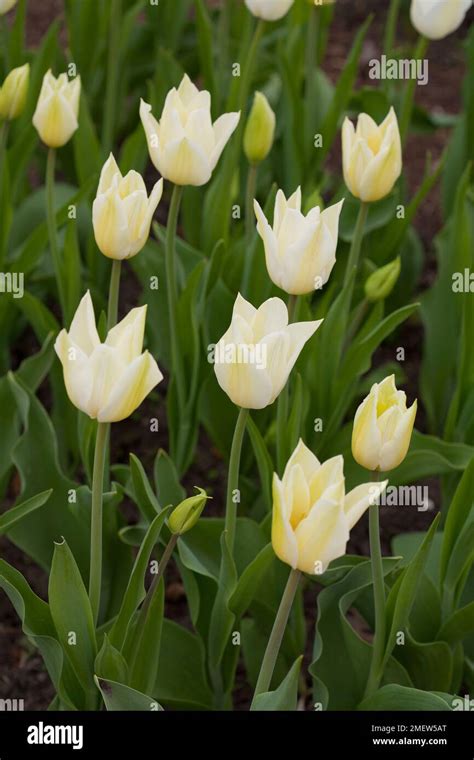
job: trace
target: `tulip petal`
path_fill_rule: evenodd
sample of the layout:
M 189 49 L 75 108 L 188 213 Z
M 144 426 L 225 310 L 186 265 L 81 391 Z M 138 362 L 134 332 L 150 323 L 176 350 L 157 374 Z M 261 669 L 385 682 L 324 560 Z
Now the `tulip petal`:
M 329 499 L 323 498 L 313 506 L 307 517 L 299 523 L 295 531 L 295 535 L 298 548 L 298 568 L 303 572 L 314 574 L 319 572 L 324 572 L 331 561 L 345 554 L 349 533 L 347 522 L 342 505 Z
M 284 498 L 283 487 L 281 482 L 276 474 L 274 474 L 272 487 L 273 499 L 272 528 L 272 545 L 276 555 L 283 561 L 295 569 L 297 568 L 298 555 L 296 539 L 287 515 L 288 511 Z
M 99 412 L 97 417 L 100 422 L 117 422 L 127 418 L 137 409 L 150 392 L 163 378 L 156 362 L 149 353 L 145 352 L 131 363 L 120 375 L 108 396 L 107 402 Z
M 90 356 L 95 348 L 100 345 L 100 339 L 97 331 L 93 306 L 90 291 L 87 291 L 81 300 L 72 321 L 69 332 L 69 336 L 72 342 L 78 346 L 85 355 Z
M 220 116 L 213 125 L 215 145 L 210 155 L 210 160 L 211 168 L 214 169 L 220 157 L 225 146 L 238 125 L 240 118 L 240 112 L 231 112 Z
M 288 326 L 288 312 L 287 307 L 283 300 L 276 297 L 265 300 L 258 309 L 253 321 L 253 326 L 255 341 L 258 342 L 271 333 L 283 330 Z
M 365 483 L 358 486 L 353 489 L 345 496 L 344 508 L 350 531 L 363 515 L 370 505 L 378 503 L 378 499 L 385 489 L 388 483 L 388 479 L 382 482 Z
M 107 346 L 118 349 L 120 356 L 124 362 L 129 363 L 140 355 L 142 351 L 144 337 L 147 309 L 147 305 L 133 309 L 115 326 L 109 331 L 105 342 Z

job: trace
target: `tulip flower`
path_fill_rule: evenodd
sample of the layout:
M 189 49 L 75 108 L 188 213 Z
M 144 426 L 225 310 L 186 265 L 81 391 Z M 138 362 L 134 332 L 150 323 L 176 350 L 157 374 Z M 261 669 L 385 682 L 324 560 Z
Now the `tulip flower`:
M 344 461 L 343 456 L 335 456 L 322 464 L 301 440 L 288 461 L 281 481 L 275 472 L 273 479 L 273 500 L 272 543 L 274 551 L 279 558 L 294 569 L 311 574 L 324 572 L 331 561 L 344 555 L 351 530 L 371 504 L 375 501 L 385 488 L 388 482 L 361 484 L 348 493 L 345 492 Z
M 466 14 L 472 4 L 472 0 L 428 0 L 412 0 L 410 12 L 411 21 L 413 25 L 420 34 L 431 40 L 438 40 L 443 38 L 455 31 L 463 22 Z
M 417 400 L 407 410 L 406 395 L 403 391 L 397 390 L 393 374 L 381 382 L 373 385 L 368 396 L 364 400 L 357 410 L 355 417 L 352 438 L 352 452 L 355 460 L 361 465 L 369 470 L 388 471 L 395 468 L 404 460 L 409 447 L 417 409 Z
M 262 162 L 268 156 L 273 144 L 275 128 L 275 115 L 266 98 L 262 93 L 256 92 L 253 104 L 247 122 L 244 134 L 244 152 L 250 164 L 255 166 Z
M 17 0 L 0 0 L 0 15 L 3 15 L 10 11 L 15 5 L 17 2 Z
M 172 534 L 182 535 L 194 527 L 198 521 L 203 511 L 207 501 L 210 498 L 202 488 L 196 487 L 196 489 L 199 493 L 184 500 L 173 510 L 168 520 L 168 525 L 169 529 Z
M 25 108 L 29 85 L 30 67 L 28 63 L 9 72 L 0 90 L 0 120 L 12 121 L 20 116 Z
M 258 221 L 257 230 L 264 243 L 267 270 L 272 282 L 283 290 L 292 295 L 308 294 L 326 283 L 335 264 L 339 219 L 343 201 L 322 210 L 317 205 L 305 216 L 301 211 L 301 188 L 287 199 L 281 189 L 277 193 L 274 210 L 273 229 L 269 224 L 258 202 L 254 201 L 255 213 Z
M 159 123 L 151 113 L 151 106 L 142 100 L 140 106 L 140 116 L 146 134 L 151 160 L 162 176 L 177 185 L 188 185 L 201 186 L 209 181 L 225 146 L 238 124 L 241 113 L 230 113 L 220 116 L 213 125 L 211 115 L 211 97 L 208 91 L 199 91 L 186 74 L 178 88 L 173 88 L 167 96 Z
M 294 0 L 245 0 L 246 5 L 253 15 L 267 21 L 275 21 L 280 19 L 285 16 L 293 4 Z
M 385 120 L 378 126 L 369 115 L 363 113 L 359 115 L 356 129 L 347 117 L 344 122 L 342 132 L 342 147 L 344 179 L 348 188 L 354 196 L 364 202 L 374 202 L 380 200 L 390 193 L 402 170 L 402 155 L 400 134 L 395 110 L 391 108 Z
M 44 143 L 51 148 L 58 148 L 64 146 L 70 139 L 78 127 L 78 118 L 81 83 L 80 75 L 69 81 L 67 74 L 63 73 L 56 79 L 50 69 L 45 75 L 33 119 L 33 123 Z
M 401 266 L 400 257 L 397 257 L 386 265 L 374 271 L 368 278 L 364 286 L 365 297 L 371 303 L 375 303 L 379 301 L 384 300 L 389 296 L 395 286 L 400 274 Z
M 218 383 L 236 405 L 245 409 L 261 409 L 273 403 L 284 387 L 302 349 L 321 324 L 322 320 L 288 324 L 288 311 L 284 302 L 278 298 L 270 298 L 257 309 L 239 294 L 235 302 L 230 326 L 216 346 L 214 356 L 214 368 Z
M 136 255 L 144 246 L 148 238 L 152 219 L 163 192 L 163 179 L 156 183 L 149 198 L 143 179 L 139 173 L 131 170 L 124 178 L 113 156 L 111 153 L 102 170 L 96 198 L 93 204 L 93 224 L 96 242 L 100 250 L 105 256 L 117 260 L 127 259 Z
M 55 345 L 55 350 L 62 363 L 66 390 L 72 403 L 79 409 L 100 422 L 117 422 L 129 417 L 149 393 L 163 378 L 156 362 L 147 351 L 142 353 L 146 314 L 146 306 L 133 309 L 122 321 L 109 331 L 105 342 L 101 343 L 96 327 L 91 295 L 88 291 L 81 301 L 73 319 L 69 332 L 63 329 L 58 336 Z

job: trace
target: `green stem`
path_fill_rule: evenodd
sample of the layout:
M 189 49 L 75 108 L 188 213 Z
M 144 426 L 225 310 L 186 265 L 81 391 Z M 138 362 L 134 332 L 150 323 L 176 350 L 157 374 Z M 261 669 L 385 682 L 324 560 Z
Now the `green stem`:
M 364 297 L 355 310 L 346 337 L 344 345 L 344 352 L 348 349 L 353 340 L 356 336 L 367 314 L 370 304 L 368 300 Z
M 137 629 L 138 630 L 142 627 L 145 622 L 152 600 L 158 588 L 160 582 L 164 575 L 165 570 L 176 546 L 179 534 L 172 534 L 166 546 L 158 566 L 158 572 L 155 576 L 148 590 L 147 594 L 140 611 Z
M 4 79 L 10 70 L 9 40 L 9 29 L 5 14 L 0 17 L 0 40 L 2 44 L 4 63 Z
M 305 139 L 309 151 L 309 146 L 313 147 L 311 138 L 315 123 L 318 105 L 314 98 L 314 94 L 315 90 L 313 85 L 316 78 L 318 57 L 318 44 L 320 12 L 321 9 L 314 5 L 310 6 L 307 29 L 305 59 L 305 104 L 306 116 Z
M 383 49 L 387 57 L 391 57 L 393 52 L 396 34 L 397 25 L 401 0 L 391 0 L 384 36 L 384 45 Z
M 50 245 L 59 298 L 63 319 L 66 320 L 71 316 L 67 313 L 67 302 L 63 280 L 59 248 L 57 238 L 56 217 L 54 197 L 55 169 L 56 152 L 54 148 L 49 148 L 47 161 L 46 178 L 47 216 L 47 221 Z
M 364 230 L 369 207 L 368 203 L 362 202 L 360 204 L 358 216 L 349 254 L 345 273 L 344 286 L 346 286 L 350 280 L 354 268 L 357 268 L 359 262 L 361 246 L 364 234 Z
M 400 115 L 400 123 L 399 125 L 402 144 L 404 144 L 408 135 L 412 114 L 417 80 L 412 78 L 407 81 L 402 101 Z M 430 41 L 421 34 L 414 51 L 413 58 L 416 60 L 422 59 L 425 55 Z
M 0 126 L 0 209 L 3 208 L 3 200 L 4 174 L 4 169 L 7 159 L 7 142 L 9 123 L 8 121 L 4 121 Z M 4 225 L 4 227 L 0 233 L 0 268 L 2 268 L 6 257 L 6 247 L 8 236 L 8 225 Z
M 119 260 L 113 260 L 112 265 L 110 282 L 108 303 L 107 322 L 107 330 L 109 330 L 116 325 L 118 317 L 118 308 L 120 284 L 121 268 L 122 262 Z
M 271 681 L 290 613 L 298 586 L 300 580 L 301 574 L 299 570 L 291 569 L 288 579 L 273 626 L 272 630 L 263 659 L 252 702 L 251 709 L 254 708 L 256 697 L 260 694 L 269 691 Z
M 241 131 L 245 122 L 243 115 L 246 105 L 257 52 L 259 43 L 264 31 L 265 23 L 263 19 L 259 19 L 254 32 L 246 57 L 244 69 L 240 84 L 239 99 L 239 109 L 242 113 L 239 125 Z
M 246 241 L 247 253 L 250 247 L 255 227 L 254 202 L 256 192 L 257 178 L 257 173 L 258 169 L 257 165 L 250 164 L 248 170 L 246 192 L 246 209 L 245 213 L 246 233 Z
M 276 439 L 277 453 L 277 465 L 278 473 L 282 475 L 286 462 L 287 458 L 286 444 L 288 437 L 287 425 L 288 415 L 289 385 L 289 377 L 277 400 L 277 435 Z M 298 297 L 294 295 L 290 295 L 288 302 L 288 314 L 289 324 L 291 323 L 296 312 Z
M 184 410 L 186 399 L 186 394 L 183 374 L 181 368 L 177 329 L 177 315 L 178 293 L 176 274 L 176 262 L 175 247 L 177 227 L 180 206 L 183 190 L 182 186 L 174 185 L 168 216 L 165 257 L 166 261 L 166 277 L 171 349 L 171 374 L 176 382 L 179 408 Z
M 227 532 L 228 544 L 231 552 L 233 549 L 235 538 L 237 514 L 237 504 L 234 500 L 234 491 L 238 488 L 240 464 L 242 446 L 249 410 L 241 408 L 237 420 L 232 443 L 228 475 L 226 504 L 225 525 L 225 529 Z
M 99 615 L 101 589 L 102 567 L 103 497 L 104 471 L 109 423 L 98 423 L 94 459 L 92 490 L 91 531 L 90 571 L 89 580 L 89 596 L 94 622 L 97 623 Z
M 105 108 L 102 139 L 102 143 L 105 155 L 112 149 L 114 140 L 114 129 L 117 111 L 117 99 L 119 76 L 120 46 L 121 10 L 121 0 L 111 0 L 110 7 L 107 74 L 107 83 L 105 99 Z
M 382 671 L 385 648 L 386 627 L 385 622 L 385 588 L 379 526 L 379 504 L 371 504 L 369 508 L 369 532 L 374 595 L 375 627 L 370 671 L 364 696 L 368 697 L 378 689 L 382 675 Z M 380 478 L 379 473 L 375 473 L 377 482 Z

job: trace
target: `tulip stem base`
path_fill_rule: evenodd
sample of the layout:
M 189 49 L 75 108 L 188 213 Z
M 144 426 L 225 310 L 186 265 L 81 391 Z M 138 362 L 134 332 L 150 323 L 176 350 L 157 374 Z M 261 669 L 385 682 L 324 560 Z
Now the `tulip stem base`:
M 108 302 L 107 323 L 107 329 L 108 331 L 117 324 L 118 315 L 119 293 L 122 262 L 119 260 L 113 260 L 112 264 L 111 273 Z
M 97 623 L 99 615 L 102 573 L 102 554 L 103 512 L 103 496 L 104 472 L 109 425 L 109 423 L 98 423 L 94 458 L 92 489 L 91 528 L 91 542 L 89 588 L 89 596 L 94 622 Z
M 379 504 L 371 504 L 369 508 L 369 530 L 374 596 L 375 622 L 375 630 L 373 644 L 371 665 L 364 697 L 368 697 L 376 691 L 379 686 L 382 675 L 383 661 L 384 660 L 386 627 L 385 622 L 385 587 L 380 538 L 379 515 Z
M 114 138 L 114 129 L 116 117 L 118 84 L 119 80 L 120 48 L 121 13 L 122 11 L 121 0 L 111 0 L 110 7 L 108 48 L 107 77 L 107 86 L 105 100 L 105 109 L 102 139 L 103 148 L 105 154 L 112 150 Z
M 273 626 L 272 630 L 263 659 L 250 710 L 255 709 L 255 702 L 258 695 L 263 693 L 269 691 L 274 670 L 289 617 L 301 576 L 301 572 L 296 569 L 291 569 L 288 579 Z
M 56 216 L 54 196 L 55 174 L 56 152 L 54 148 L 50 148 L 48 152 L 46 175 L 47 222 L 50 246 L 58 293 L 63 319 L 69 321 L 70 316 L 67 312 L 67 303 L 63 280 L 60 255 L 57 237 Z
M 349 282 L 354 269 L 358 267 L 362 242 L 364 235 L 364 231 L 368 213 L 369 206 L 366 202 L 361 202 L 355 228 L 346 268 L 345 274 L 344 285 L 347 286 Z
M 235 492 L 238 488 L 241 453 L 243 440 L 249 412 L 248 409 L 240 408 L 234 432 L 231 450 L 229 466 L 227 488 L 225 523 L 225 529 L 227 532 L 227 538 L 230 551 L 232 551 L 234 546 L 235 538 L 237 514 L 237 503 L 235 500 Z

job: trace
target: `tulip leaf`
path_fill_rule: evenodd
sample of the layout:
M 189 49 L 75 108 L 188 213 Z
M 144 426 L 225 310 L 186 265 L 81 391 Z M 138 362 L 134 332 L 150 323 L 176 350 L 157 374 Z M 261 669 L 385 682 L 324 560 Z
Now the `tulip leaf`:
M 440 572 L 441 580 L 444 581 L 453 555 L 457 550 L 456 545 L 462 533 L 463 529 L 466 525 L 474 520 L 473 502 L 474 496 L 474 458 L 472 458 L 465 470 L 452 500 L 447 516 L 443 534 L 443 541 L 440 562 Z
M 207 682 L 204 653 L 204 649 L 201 640 L 188 630 L 174 622 L 166 619 L 163 622 L 158 673 L 153 694 L 167 709 L 211 709 L 213 702 L 213 697 Z M 181 677 L 175 676 L 178 671 Z
M 453 644 L 464 639 L 474 633 L 474 601 L 470 603 L 454 612 L 442 625 L 437 636 L 441 640 Z
M 300 672 L 302 660 L 302 655 L 295 662 L 285 678 L 279 686 L 274 691 L 262 693 L 257 696 L 250 710 L 261 711 L 295 711 L 297 708 L 298 686 Z
M 406 668 L 415 687 L 427 691 L 449 691 L 453 680 L 453 670 L 454 666 L 452 648 L 444 641 L 418 642 L 407 632 L 403 645 L 396 647 L 395 655 L 397 659 Z
M 272 505 L 271 486 L 273 471 L 273 463 L 265 442 L 256 424 L 249 414 L 247 421 L 246 428 L 254 452 L 260 479 L 261 486 L 264 494 L 267 510 L 270 511 Z
M 154 464 L 154 478 L 155 488 L 160 509 L 170 504 L 174 506 L 178 505 L 185 497 L 185 489 L 180 485 L 179 477 L 174 464 L 170 457 L 164 450 L 160 449 L 157 454 Z
M 43 506 L 47 501 L 51 495 L 52 489 L 39 494 L 17 505 L 1 515 L 0 516 L 0 536 L 9 530 L 16 524 L 21 521 L 24 517 Z
M 139 508 L 142 515 L 147 522 L 151 523 L 156 516 L 160 511 L 160 507 L 157 500 L 143 466 L 138 458 L 132 452 L 130 455 L 130 471 L 132 478 L 134 493 L 134 499 L 136 504 Z
M 362 701 L 358 707 L 359 710 L 366 711 L 448 711 L 452 709 L 451 705 L 453 697 L 448 694 L 439 694 L 427 692 L 405 686 L 394 684 L 384 686 L 373 695 Z
M 119 612 L 109 634 L 110 643 L 118 650 L 122 650 L 131 620 L 138 607 L 145 597 L 145 577 L 148 564 L 153 550 L 159 538 L 161 530 L 169 513 L 172 508 L 165 508 L 155 518 L 149 528 L 136 558 L 123 599 Z
M 440 515 L 436 515 L 418 551 L 403 571 L 391 589 L 386 601 L 387 639 L 384 658 L 384 663 L 386 664 L 396 643 L 397 634 L 407 627 L 410 613 L 414 602 L 434 536 L 438 527 Z
M 157 677 L 159 662 L 161 638 L 164 614 L 164 584 L 162 580 L 152 598 L 144 622 L 139 615 L 137 620 L 138 624 L 133 631 L 133 639 L 127 647 L 127 655 L 129 652 L 130 670 L 130 676 L 129 683 L 131 687 L 147 693 L 153 690 Z
M 154 699 L 122 683 L 96 676 L 95 681 L 102 695 L 107 711 L 162 711 L 163 709 L 159 703 Z
M 229 607 L 238 619 L 242 617 L 250 605 L 255 595 L 256 591 L 260 586 L 267 571 L 271 564 L 275 560 L 275 556 L 271 542 L 264 547 L 250 564 L 245 569 L 239 579 L 234 590 L 229 599 Z
M 73 555 L 65 540 L 60 543 L 56 542 L 49 581 L 48 594 L 51 614 L 57 634 L 63 650 L 86 694 L 94 692 L 94 663 L 97 651 L 96 640 L 92 612 L 89 599 L 79 570 Z
M 314 646 L 314 659 L 309 670 L 315 680 L 313 701 L 320 703 L 323 709 L 338 710 L 353 710 L 362 700 L 368 678 L 371 656 L 371 646 L 357 634 L 347 617 L 347 612 L 365 589 L 371 588 L 372 582 L 371 562 L 367 561 L 356 565 L 340 580 L 321 591 L 318 597 L 318 616 Z M 410 685 L 410 679 L 403 666 L 391 659 L 384 676 L 394 682 Z M 383 562 L 384 576 L 397 568 L 400 559 L 384 557 Z M 334 658 L 334 651 L 338 651 L 338 657 Z
M 126 661 L 120 652 L 116 648 L 112 646 L 106 633 L 101 648 L 96 657 L 94 667 L 95 674 L 101 678 L 105 679 L 109 679 L 121 682 L 128 682 L 128 666 Z

